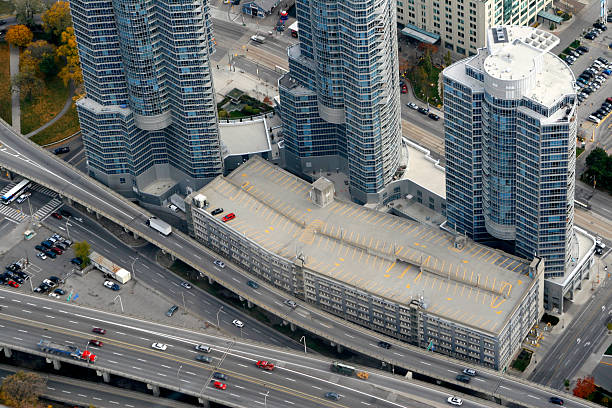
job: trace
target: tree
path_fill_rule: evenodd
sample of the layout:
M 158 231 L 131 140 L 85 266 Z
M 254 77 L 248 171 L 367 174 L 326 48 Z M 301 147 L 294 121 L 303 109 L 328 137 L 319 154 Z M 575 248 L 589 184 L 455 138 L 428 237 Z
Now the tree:
M 66 87 L 72 81 L 74 85 L 78 87 L 83 81 L 76 40 L 73 27 L 68 27 L 61 35 L 61 44 L 57 51 L 58 57 L 64 58 L 66 62 L 66 66 L 64 66 L 58 75 L 62 78 Z
M 47 380 L 36 373 L 18 371 L 18 372 L 5 378 L 0 387 L 0 401 L 9 406 L 17 408 L 35 406 L 40 395 L 46 390 Z
M 16 18 L 18 23 L 32 27 L 35 23 L 34 19 L 34 15 L 43 11 L 44 6 L 41 0 L 12 0 L 15 7 L 16 13 Z
M 443 58 L 444 58 L 444 62 L 445 66 L 450 66 L 452 62 L 452 59 L 450 51 L 447 51 Z
M 39 62 L 45 55 L 55 55 L 57 46 L 51 44 L 44 40 L 38 40 L 30 43 L 27 47 L 27 51 L 29 51 L 31 56 Z
M 57 64 L 55 56 L 51 55 L 45 54 L 40 61 L 38 67 L 41 73 L 48 79 L 53 77 L 59 72 L 59 68 Z
M 81 258 L 83 261 L 81 267 L 85 267 L 85 266 L 89 265 L 90 261 L 89 255 L 91 251 L 91 248 L 89 243 L 85 241 L 81 241 L 83 242 L 76 242 L 73 246 L 74 251 L 76 256 L 77 257 Z
M 23 25 L 14 25 L 9 28 L 5 36 L 5 40 L 9 43 L 15 46 L 21 47 L 25 47 L 31 42 L 33 38 L 33 34 L 27 26 Z
M 18 90 L 24 99 L 29 100 L 40 91 L 40 89 L 44 87 L 44 81 L 36 75 L 36 71 L 31 69 L 27 69 L 25 70 L 21 70 L 16 76 L 11 79 L 11 86 L 12 90 Z
M 56 1 L 42 16 L 44 31 L 53 35 L 57 40 L 61 39 L 61 35 L 68 27 L 72 26 L 69 3 L 66 1 Z
M 584 378 L 579 378 L 573 391 L 573 395 L 577 396 L 577 397 L 585 399 L 589 396 L 596 391 L 596 386 L 594 382 L 594 378 L 592 376 L 588 376 Z

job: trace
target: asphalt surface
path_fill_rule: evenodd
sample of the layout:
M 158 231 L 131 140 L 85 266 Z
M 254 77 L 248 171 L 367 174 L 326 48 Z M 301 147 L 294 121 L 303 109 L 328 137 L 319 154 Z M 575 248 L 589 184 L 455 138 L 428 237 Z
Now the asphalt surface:
M 192 405 L 162 398 L 157 398 L 144 394 L 102 384 L 92 383 L 85 381 L 81 381 L 70 378 L 57 375 L 40 374 L 47 382 L 47 388 L 42 395 L 46 399 L 85 406 L 94 406 L 97 408 L 123 407 L 130 408 L 188 408 L 193 407 Z M 0 381 L 18 371 L 25 371 L 11 366 L 4 365 L 0 365 Z
M 2 126 L 0 130 L 0 164 L 35 181 L 53 188 L 101 213 L 115 222 L 136 232 L 142 237 L 168 252 L 175 254 L 181 259 L 250 301 L 307 330 L 341 345 L 391 364 L 424 373 L 440 379 L 454 381 L 455 374 L 464 365 L 459 362 L 436 354 L 429 354 L 420 349 L 389 339 L 384 339 L 395 346 L 390 351 L 375 346 L 383 336 L 321 311 L 294 298 L 300 307 L 294 310 L 284 306 L 283 301 L 289 296 L 263 283 L 257 291 L 243 284 L 252 277 L 226 260 L 226 268 L 221 271 L 213 265 L 212 261 L 217 258 L 211 251 L 188 237 L 176 232 L 167 237 L 162 236 L 145 225 L 148 215 L 142 208 L 136 206 L 92 179 L 87 177 L 13 132 L 10 128 Z M 472 387 L 489 394 L 495 393 L 528 406 L 540 406 L 549 396 L 550 390 L 537 387 L 522 380 L 512 378 L 493 372 L 481 370 L 484 374 L 472 383 Z M 566 406 L 584 406 L 584 403 L 570 400 L 571 396 L 566 396 Z
M 34 349 L 41 338 L 85 349 L 89 339 L 95 338 L 103 341 L 103 347 L 89 346 L 89 350 L 97 355 L 95 369 L 119 371 L 144 382 L 151 382 L 194 395 L 202 394 L 224 400 L 231 405 L 253 407 L 252 402 L 263 405 L 263 397 L 267 392 L 267 407 L 356 407 L 360 406 L 391 407 L 412 407 L 443 406 L 449 394 L 380 372 L 369 370 L 370 378 L 366 381 L 333 373 L 329 369 L 330 362 L 284 349 L 274 349 L 262 344 L 236 342 L 231 339 L 214 336 L 79 307 L 43 296 L 25 295 L 3 288 L 0 291 L 0 343 Z M 197 362 L 194 357 L 200 353 L 193 348 L 198 343 L 212 347 L 212 352 L 206 355 L 214 358 L 211 364 Z M 218 390 L 210 386 L 209 381 L 213 371 L 227 375 L 227 390 Z M 276 365 L 275 371 L 265 371 L 254 366 L 258 359 L 272 360 Z M 338 402 L 325 399 L 325 392 L 333 391 L 343 395 Z M 167 344 L 167 351 L 154 350 L 150 345 L 155 342 Z M 102 327 L 108 331 L 104 336 L 91 333 L 92 327 Z M 463 406 L 474 407 L 490 406 L 476 401 L 467 401 Z M 408 396 L 417 394 L 419 400 L 430 400 L 433 404 L 425 404 Z
M 610 280 L 608 279 L 605 284 L 600 286 L 592 295 L 587 304 L 583 309 L 569 325 L 561 337 L 545 356 L 543 360 L 537 361 L 536 368 L 529 379 L 538 383 L 558 389 L 564 388 L 564 379 L 571 379 L 593 352 L 598 349 L 602 341 L 608 338 L 604 335 L 607 331 L 606 324 L 612 321 L 612 291 L 609 286 Z

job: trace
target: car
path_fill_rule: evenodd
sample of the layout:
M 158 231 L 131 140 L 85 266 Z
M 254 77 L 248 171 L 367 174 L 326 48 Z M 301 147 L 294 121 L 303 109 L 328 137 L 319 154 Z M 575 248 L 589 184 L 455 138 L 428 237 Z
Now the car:
M 43 283 L 41 283 L 34 291 L 34 292 L 39 293 L 46 293 L 50 288 L 51 287 Z
M 54 244 L 59 240 L 53 236 L 51 238 L 50 236 L 47 240 L 47 241 L 52 243 L 53 244 Z
M 456 376 L 456 380 L 465 383 L 469 383 L 470 381 L 470 377 L 462 374 L 460 374 Z
M 78 266 L 82 265 L 83 261 L 80 257 L 74 257 L 76 258 L 72 258 L 70 262 Z
M 477 376 L 477 372 L 473 369 L 465 368 L 462 372 L 467 375 L 472 376 Z
M 214 381 L 213 383 L 214 387 L 218 389 L 225 390 L 227 387 L 227 385 L 218 381 Z
M 214 378 L 217 379 L 226 381 L 228 379 L 227 375 L 219 372 L 214 372 L 213 375 Z
M 116 291 L 120 290 L 120 286 L 116 283 L 106 280 L 103 284 L 105 287 L 110 289 Z
M 4 25 L 7 24 L 7 21 L 3 19 L 0 19 L 0 25 Z
M 206 363 L 211 363 L 212 361 L 212 357 L 201 355 L 199 354 L 195 356 L 195 359 L 198 361 Z
M 219 214 L 223 212 L 223 208 L 218 208 L 214 209 L 210 214 L 214 216 Z
M 229 213 L 222 217 L 222 221 L 225 222 L 227 222 L 235 218 L 237 216 L 233 213 Z
M 61 279 L 55 276 L 50 276 L 48 279 L 54 283 L 57 284 L 61 283 L 62 281 Z
M 54 149 L 54 154 L 58 155 L 61 154 L 68 153 L 70 150 L 70 148 L 66 146 L 67 147 L 61 147 Z
M 21 285 L 22 284 L 24 283 L 24 279 L 23 279 L 17 275 L 15 274 L 12 279 L 17 283 Z
M 54 294 L 55 293 L 61 296 L 61 295 L 65 295 L 66 291 L 60 288 L 58 288 L 54 290 Z
M 62 255 L 63 253 L 62 249 L 61 249 L 57 247 L 52 247 L 50 250 L 54 252 L 58 255 Z
M 7 285 L 8 285 L 15 288 L 19 288 L 21 286 L 18 283 L 11 279 L 7 281 Z
M 58 256 L 57 255 L 54 251 L 48 250 L 44 252 L 47 256 L 53 259 L 54 259 Z
M 403 94 L 407 94 L 408 92 L 408 90 L 406 86 L 402 86 L 404 87 L 401 87 L 401 93 Z
M 225 268 L 225 266 L 224 262 L 223 262 L 219 260 L 214 260 L 214 262 L 213 263 L 220 268 Z
M 558 397 L 554 396 L 553 396 L 549 398 L 549 402 L 555 404 L 560 405 L 564 405 L 564 400 Z
M 152 343 L 151 347 L 154 349 L 164 351 L 167 349 L 167 345 L 162 343 L 160 343 L 154 342 L 156 343 Z
M 385 349 L 390 349 L 392 345 L 384 341 L 379 341 L 378 344 L 378 346 Z
M 447 400 L 448 403 L 455 406 L 461 406 L 463 403 L 462 399 L 458 397 L 454 396 L 450 396 Z
M 406 106 L 414 110 L 417 110 L 418 109 L 418 105 L 414 104 L 416 103 L 411 102 L 409 103 L 407 103 Z
M 58 285 L 54 282 L 48 279 L 45 279 L 41 282 L 52 288 L 53 288 L 57 286 Z
M 180 283 L 181 286 L 187 289 L 191 289 L 192 287 L 188 282 L 184 281 Z
M 587 33 L 584 37 L 584 38 L 589 40 L 593 40 L 595 39 L 595 35 L 591 33 Z
M 341 395 L 335 392 L 328 392 L 325 394 L 325 398 L 337 401 L 338 400 L 340 399 Z
M 30 275 L 25 272 L 21 271 L 15 271 L 14 274 L 15 274 L 25 280 L 26 280 L 30 279 Z
M 64 244 L 69 247 L 73 244 L 73 241 L 69 239 L 65 239 L 64 241 L 63 239 L 63 244 Z
M 35 248 L 36 250 L 40 251 L 44 251 L 47 249 L 41 245 L 36 245 Z
M 47 259 L 47 255 L 46 257 L 45 253 L 41 252 L 36 255 L 36 256 L 42 259 L 43 260 Z
M 256 366 L 259 368 L 270 371 L 273 371 L 275 367 L 275 365 L 271 362 L 264 360 L 260 360 L 256 362 Z
M 441 118 L 439 116 L 433 113 L 429 113 L 428 116 L 430 118 L 436 121 L 437 121 Z
M 53 292 L 51 294 L 50 292 L 48 296 L 51 297 L 58 299 L 61 297 L 57 294 Z
M 55 246 L 63 251 L 65 251 L 68 247 L 68 246 L 64 244 L 66 243 L 61 242 L 57 242 Z
M 235 319 L 231 322 L 237 327 L 240 328 L 244 327 L 244 323 L 239 320 Z
M 72 218 L 72 213 L 69 211 L 63 208 L 59 210 L 59 212 L 62 216 L 70 218 L 71 216 Z
M 207 353 L 210 353 L 212 350 L 212 348 L 208 346 L 201 344 L 199 344 L 195 346 L 195 350 L 200 351 Z
M 26 192 L 18 197 L 16 201 L 19 204 L 23 203 L 26 200 L 31 196 L 31 194 L 30 192 Z
M 42 246 L 47 249 L 51 249 L 49 248 L 53 247 L 54 242 L 47 240 L 41 242 L 41 246 Z
M 251 280 L 250 279 L 247 283 L 247 285 L 254 289 L 258 289 L 259 288 L 259 284 Z
M 81 217 L 74 217 L 74 220 L 79 221 L 77 222 L 83 223 L 83 218 Z
M 292 300 L 288 299 L 283 302 L 283 303 L 290 307 L 294 309 L 298 306 L 296 302 Z
M 101 347 L 103 346 L 103 342 L 99 341 L 101 340 L 94 339 L 90 339 L 88 343 L 97 347 Z
M 92 328 L 92 332 L 97 333 L 103 335 L 107 334 L 106 333 L 106 330 L 102 328 L 97 327 L 93 327 L 95 328 Z
M 50 215 L 53 217 L 59 220 L 62 220 L 63 217 L 58 213 L 56 212 L 54 212 Z
M 167 318 L 168 317 L 172 317 L 177 310 L 178 310 L 178 306 L 176 305 L 172 305 L 174 306 L 170 307 L 166 313 Z
M 420 107 L 416 110 L 420 113 L 424 115 L 427 115 L 429 111 L 429 109 L 427 108 Z

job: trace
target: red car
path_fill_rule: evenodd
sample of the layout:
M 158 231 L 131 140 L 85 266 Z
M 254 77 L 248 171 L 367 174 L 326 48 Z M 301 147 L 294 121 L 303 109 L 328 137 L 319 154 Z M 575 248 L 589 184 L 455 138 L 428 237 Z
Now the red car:
M 405 85 L 401 87 L 401 93 L 404 94 L 408 93 L 407 87 Z
M 218 389 L 225 390 L 227 387 L 227 385 L 218 381 L 214 381 L 214 387 Z
M 90 341 L 89 339 L 89 344 L 93 345 L 97 347 L 101 347 L 103 346 L 103 342 L 99 341 L 101 340 L 92 339 Z
M 56 212 L 54 212 L 50 215 L 53 217 L 59 220 L 61 220 L 63 217 L 59 214 Z
M 9 280 L 7 283 L 8 285 L 13 287 L 15 288 L 19 288 L 20 286 L 19 284 L 12 280 Z
M 102 328 L 97 328 L 97 327 L 92 329 L 92 332 L 104 335 L 105 333 L 106 335 L 106 330 Z
M 56 247 L 52 247 L 51 250 L 52 251 L 59 255 L 62 255 L 63 253 L 63 252 L 60 248 Z
M 271 371 L 274 370 L 275 366 L 272 362 L 270 362 L 261 360 L 256 362 L 256 366 L 263 369 Z
M 234 213 L 230 213 L 221 218 L 223 222 L 225 222 L 229 221 L 235 218 L 236 217 Z

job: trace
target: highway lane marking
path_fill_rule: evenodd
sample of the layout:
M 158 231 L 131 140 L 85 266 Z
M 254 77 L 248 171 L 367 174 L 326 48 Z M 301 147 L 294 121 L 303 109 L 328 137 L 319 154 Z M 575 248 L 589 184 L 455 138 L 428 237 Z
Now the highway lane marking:
M 194 297 L 195 297 L 197 296 L 193 293 L 189 291 L 186 292 Z
M 55 388 L 51 387 L 48 386 L 47 388 L 51 390 L 55 390 Z
M 540 399 L 539 397 L 531 395 L 532 394 L 527 394 L 528 397 L 536 399 Z
M 283 306 L 280 302 L 276 301 L 274 301 L 274 303 L 282 307 Z
M 177 293 L 173 290 L 171 289 L 170 289 L 169 290 L 169 291 L 175 294 Z
M 239 283 L 242 282 L 240 280 L 235 278 L 236 277 L 232 277 L 233 280 Z
M 296 380 L 292 378 L 286 377 L 284 378 L 287 379 L 287 380 L 295 382 Z
M 95 397 L 91 397 L 95 400 L 101 400 L 101 398 Z
M 347 333 L 345 333 L 346 336 L 350 338 L 353 338 L 354 340 L 355 337 Z
M 62 390 L 63 393 L 71 394 L 71 392 L 70 391 Z
M 331 330 L 332 327 L 324 323 L 320 322 L 318 322 L 319 324 L 327 328 L 330 328 Z
M 164 278 L 164 277 L 161 273 L 157 272 L 156 273 L 159 277 Z
M 239 385 L 234 385 L 234 387 L 242 389 L 244 389 L 246 388 Z
M 293 405 L 296 403 L 286 400 L 283 401 L 289 404 Z
M 420 361 L 420 363 L 430 366 L 431 366 L 431 363 L 423 362 L 425 361 Z
M 69 322 L 75 324 L 80 324 L 78 322 L 70 320 Z
M 52 308 L 44 306 L 42 308 L 46 310 L 52 310 Z
M 22 311 L 26 313 L 30 313 L 30 314 L 33 312 L 26 310 L 22 309 Z
M 184 249 L 182 248 L 184 247 L 179 244 L 175 242 L 174 244 L 178 247 L 182 249 Z
M 186 383 L 190 383 L 190 381 L 182 379 L 179 380 Z
M 68 312 L 64 310 L 61 310 L 60 308 L 59 312 L 64 314 L 68 314 Z
M 404 355 L 396 352 L 392 353 L 401 357 L 404 357 Z
M 370 405 L 372 404 L 362 401 L 360 401 L 361 403 L 369 406 Z
M 264 405 L 264 402 L 258 401 L 253 401 L 259 404 Z
M 116 331 L 117 334 L 123 335 L 127 335 L 127 334 L 122 332 Z
M 180 285 L 175 282 L 170 282 L 173 284 L 178 287 Z
M 321 390 L 323 388 L 316 386 L 312 385 L 313 388 Z
M 235 364 L 246 368 L 247 367 L 249 366 L 239 363 L 237 363 Z
M 134 408 L 134 406 L 129 404 L 125 404 L 126 407 Z
M 110 401 L 109 399 L 109 403 L 115 404 L 119 405 L 119 403 L 114 401 Z
M 152 281 L 156 283 L 159 283 L 159 281 L 153 278 L 151 278 Z
M 66 340 L 67 341 L 63 341 L 70 344 L 74 344 L 74 342 Z
M 119 364 L 117 362 L 112 360 L 108 360 L 108 362 L 115 364 Z
M 123 354 L 115 352 L 113 352 L 114 355 L 123 356 Z
M 48 318 L 54 319 L 56 317 L 54 316 L 46 315 L 47 319 Z
M 167 377 L 167 375 L 161 373 L 157 373 L 157 375 L 165 377 Z
M 36 305 L 32 303 L 25 303 L 28 305 L 36 307 Z
M 166 365 L 161 364 L 162 367 L 166 368 L 171 369 L 171 367 Z
M 141 340 L 150 341 L 148 338 L 140 337 Z
M 474 378 L 475 380 L 483 382 L 486 382 L 486 380 L 478 378 Z
M 142 370 L 142 368 L 134 366 L 132 366 L 133 369 Z
M 83 394 L 76 394 L 81 397 L 87 398 L 87 396 Z
M 447 371 L 454 374 L 456 372 L 453 370 L 447 369 Z
M 137 358 L 137 360 L 142 362 L 146 362 L 146 360 L 139 358 Z
M 511 389 L 507 387 L 499 385 L 501 386 L 499 387 L 510 391 Z
M 230 395 L 236 397 L 236 398 L 240 398 L 240 396 L 236 394 L 230 393 Z
M 257 329 L 258 328 L 253 328 L 252 330 L 260 334 L 263 333 Z
M 51 336 L 43 335 L 42 336 L 42 337 L 47 338 L 53 338 Z
M 17 303 L 21 303 L 21 301 L 16 299 L 12 299 L 12 301 Z
M 20 341 L 23 341 L 23 339 L 17 337 L 13 337 L 13 339 Z
M 142 266 L 148 269 L 150 269 L 150 267 L 145 264 L 141 264 Z
M 22 329 L 18 329 L 18 331 L 23 333 L 27 333 L 27 331 Z

